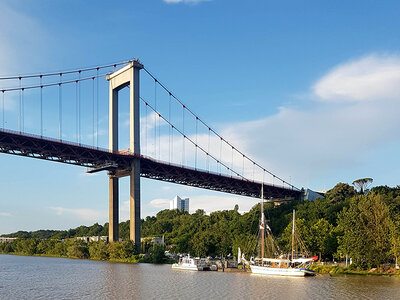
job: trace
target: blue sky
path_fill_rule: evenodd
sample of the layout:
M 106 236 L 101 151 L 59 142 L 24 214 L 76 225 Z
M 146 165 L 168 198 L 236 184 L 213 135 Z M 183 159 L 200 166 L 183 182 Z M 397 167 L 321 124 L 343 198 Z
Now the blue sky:
M 0 13 L 0 75 L 21 74 L 69 69 L 109 63 L 137 57 L 187 104 L 194 111 L 235 145 L 265 166 L 298 186 L 324 190 L 341 181 L 350 183 L 359 177 L 373 177 L 375 185 L 386 184 L 392 186 L 399 184 L 400 117 L 400 38 L 398 34 L 400 5 L 398 1 L 238 1 L 234 0 L 182 1 L 143 0 L 139 1 L 120 1 L 117 5 L 107 1 L 3 1 Z M 0 234 L 20 230 L 51 229 L 66 229 L 82 224 L 103 223 L 107 221 L 108 189 L 106 173 L 88 177 L 82 168 L 0 154 Z M 168 206 L 167 201 L 178 195 L 191 197 L 191 209 L 203 208 L 207 211 L 232 208 L 238 202 L 241 211 L 247 211 L 257 200 L 146 180 L 142 182 L 142 215 L 146 216 Z M 121 185 L 121 220 L 127 219 L 128 182 L 124 178 Z M 107 138 L 104 134 L 101 141 L 106 148 Z M 16 108 L 11 106 L 7 113 L 12 115 Z

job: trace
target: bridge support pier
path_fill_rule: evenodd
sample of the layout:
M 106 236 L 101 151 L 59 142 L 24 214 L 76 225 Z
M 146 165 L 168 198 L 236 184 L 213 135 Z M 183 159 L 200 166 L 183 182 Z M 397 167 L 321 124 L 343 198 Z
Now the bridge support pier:
M 128 86 L 130 87 L 130 142 L 129 153 L 135 155 L 140 155 L 140 114 L 139 112 L 140 102 L 139 86 L 140 88 L 139 74 L 143 66 L 138 60 L 132 60 L 130 64 L 114 72 L 107 76 L 109 83 L 109 147 L 111 151 L 118 151 L 118 91 Z M 130 240 L 134 243 L 137 250 L 140 251 L 140 245 L 141 241 L 140 228 L 141 221 L 140 214 L 140 159 L 132 157 L 129 173 L 130 179 Z M 113 178 L 110 177 L 110 210 L 109 214 L 110 218 L 109 241 L 118 241 L 118 177 L 116 176 Z
M 140 248 L 141 238 L 140 229 L 141 222 L 140 211 L 141 207 L 140 206 L 140 161 L 135 159 L 132 163 L 132 168 L 130 176 L 130 240 L 134 241 L 136 247 L 139 252 Z
M 119 179 L 110 175 L 109 180 L 109 242 L 119 241 Z

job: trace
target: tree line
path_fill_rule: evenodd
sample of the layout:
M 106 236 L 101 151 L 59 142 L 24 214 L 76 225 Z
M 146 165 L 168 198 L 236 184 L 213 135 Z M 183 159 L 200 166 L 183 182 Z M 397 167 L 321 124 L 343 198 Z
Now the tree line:
M 357 192 L 350 184 L 340 183 L 326 193 L 325 198 L 319 198 L 314 201 L 292 202 L 276 206 L 272 203 L 267 203 L 264 207 L 264 213 L 280 251 L 289 252 L 291 247 L 292 209 L 296 210 L 296 229 L 310 255 L 317 255 L 323 260 L 342 259 L 346 256 L 351 257 L 355 266 L 365 269 L 378 266 L 383 263 L 393 261 L 400 255 L 400 186 L 394 187 L 380 186 Z M 142 236 L 164 236 L 168 249 L 176 253 L 189 253 L 195 256 L 218 256 L 223 257 L 236 254 L 238 246 L 248 256 L 257 255 L 260 212 L 260 204 L 256 204 L 249 212 L 240 214 L 237 204 L 233 209 L 214 212 L 207 216 L 203 210 L 198 210 L 192 214 L 176 210 L 162 210 L 156 216 L 148 217 L 141 222 Z M 133 245 L 129 241 L 129 221 L 120 223 L 120 236 L 125 242 L 110 244 L 102 242 L 93 242 L 88 244 L 78 241 L 59 242 L 62 239 L 83 236 L 108 235 L 108 224 L 101 225 L 95 224 L 89 227 L 83 226 L 65 231 L 52 231 L 20 232 L 7 235 L 20 238 L 12 243 L 0 243 L 0 252 L 22 252 L 30 255 L 36 253 L 45 253 L 69 257 L 104 259 L 136 259 Z M 149 247 L 150 261 L 162 258 L 163 249 Z

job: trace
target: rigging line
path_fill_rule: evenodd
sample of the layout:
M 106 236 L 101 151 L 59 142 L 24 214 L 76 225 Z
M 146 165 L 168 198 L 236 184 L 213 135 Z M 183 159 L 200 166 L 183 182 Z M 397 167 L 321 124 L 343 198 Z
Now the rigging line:
M 220 138 L 220 155 L 219 157 L 221 163 L 222 160 L 222 138 Z M 221 164 L 219 164 L 219 173 L 221 174 L 222 171 Z
M 170 125 L 171 129 L 171 164 L 173 160 L 173 154 L 174 146 L 173 142 L 174 144 L 173 139 L 174 135 L 173 128 L 174 128 L 172 124 L 170 123 L 169 123 L 171 126 Z
M 232 147 L 231 158 L 231 169 L 233 169 L 233 157 L 234 147 Z
M 60 83 L 59 86 L 59 139 L 62 140 L 62 87 Z M 60 81 L 62 81 L 62 74 L 60 74 Z
M 255 165 L 253 162 L 253 183 L 255 180 Z
M 262 183 L 264 185 L 265 176 L 265 172 L 263 172 Z
M 185 115 L 184 113 L 185 111 L 185 106 L 182 106 L 182 125 L 183 131 L 182 129 L 183 135 L 182 143 L 183 141 L 182 148 L 182 165 L 186 164 L 185 163 L 185 125 L 184 127 L 185 123 L 185 117 L 184 119 Z
M 151 77 L 155 80 L 157 80 L 159 84 L 166 92 L 170 93 L 175 100 L 182 105 L 184 105 L 176 96 L 172 94 L 172 92 L 155 77 L 148 69 L 144 67 L 143 70 Z M 280 178 L 264 168 L 242 152 L 238 150 L 237 150 L 240 154 L 245 155 L 247 159 L 251 162 L 255 163 L 256 165 L 262 169 L 265 169 L 265 171 L 271 175 L 272 175 L 283 181 L 285 181 L 284 180 Z M 203 121 L 199 118 L 199 120 L 204 126 L 208 128 L 217 136 L 223 139 L 223 141 L 229 145 L 230 146 L 234 146 L 226 140 L 213 129 L 212 129 Z M 198 116 L 188 108 L 187 108 L 188 112 L 190 112 L 194 117 Z M 297 189 L 295 190 L 299 190 L 298 188 L 293 186 L 294 185 L 290 185 L 291 187 Z
M 242 175 L 245 176 L 244 170 L 245 160 L 245 155 L 243 155 L 242 170 Z
M 109 68 L 115 66 L 117 66 L 130 63 L 131 61 L 130 59 L 129 61 L 125 61 L 114 64 L 103 65 L 95 67 L 76 69 L 76 70 L 53 72 L 40 74 L 24 75 L 6 76 L 8 77 L 0 77 L 0 80 L 10 80 L 22 78 L 29 78 L 46 77 L 59 75 L 61 73 L 65 75 L 66 74 L 71 74 L 80 72 L 84 72 L 96 70 L 100 69 Z
M 23 87 L 25 90 L 39 88 L 54 86 L 58 86 L 60 82 L 54 82 L 49 84 L 37 85 L 27 86 Z M 68 84 L 84 81 L 91 80 L 93 77 L 94 76 L 92 76 L 88 77 L 81 78 L 78 80 L 76 79 L 62 82 L 61 84 Z M 2 89 L 6 92 L 11 91 L 17 91 L 22 89 L 22 87 L 14 87 L 10 88 L 8 88 Z M 104 73 L 94 77 L 96 77 L 97 79 L 98 78 L 107 76 L 107 73 Z
M 207 168 L 209 172 L 210 166 L 209 156 L 210 150 L 210 128 L 207 129 L 209 129 L 208 134 L 208 146 L 207 161 Z
M 148 113 L 147 102 L 145 105 L 145 117 L 146 115 L 145 120 L 145 144 L 146 150 L 145 152 L 148 156 L 148 139 L 147 135 L 148 129 Z
M 96 105 L 96 147 L 98 148 L 99 140 L 98 136 L 99 132 L 99 68 L 96 68 Z
M 41 136 L 43 136 L 43 91 L 42 80 L 42 76 L 40 76 L 40 128 Z
M 21 92 L 22 109 L 22 132 L 26 131 L 25 130 L 24 123 L 24 110 L 25 112 L 24 107 L 24 89 L 22 89 Z
M 156 160 L 157 156 L 157 116 L 158 115 L 154 114 L 154 157 Z M 157 82 L 158 81 L 154 80 L 154 95 L 155 101 L 154 99 L 155 105 L 155 111 L 157 111 L 157 94 L 156 90 Z
M 172 124 L 165 118 L 161 115 L 160 116 L 161 118 L 180 134 L 183 135 L 182 131 L 180 130 Z M 213 156 L 207 153 L 205 149 L 204 149 L 200 146 L 197 147 L 204 153 L 210 156 L 213 160 L 217 161 L 217 159 Z M 152 106 L 141 97 L 140 96 L 140 100 L 148 104 L 149 108 L 155 112 L 156 113 L 158 113 Z M 235 174 L 239 177 L 246 181 L 250 181 L 249 180 L 245 178 L 238 173 L 234 171 Z M 187 140 L 194 145 L 195 144 L 193 140 L 188 137 L 186 137 Z M 222 163 L 221 164 L 228 170 L 230 170 L 230 168 L 226 165 Z
M 161 125 L 160 114 L 158 114 L 158 153 L 159 151 L 158 155 L 158 159 L 161 160 Z
M 75 96 L 76 100 L 75 107 L 75 117 L 76 125 L 75 123 L 76 127 L 76 139 L 78 143 L 78 80 L 76 80 L 75 92 Z
M 81 88 L 80 81 L 78 81 L 78 129 L 79 127 L 78 136 L 78 144 L 81 144 Z M 80 70 L 78 73 L 78 80 L 80 80 L 81 72 Z
M 169 161 L 171 164 L 171 128 L 169 125 L 169 154 L 168 152 L 169 157 Z M 170 123 L 171 121 L 171 95 L 169 92 L 169 106 L 168 119 Z
M 2 127 L 4 131 L 5 128 L 5 93 L 6 92 L 2 91 Z
M 198 137 L 198 120 L 197 116 L 195 121 L 196 127 L 196 133 L 195 148 L 195 169 L 197 169 L 197 153 Z
M 22 92 L 21 87 L 21 76 L 19 79 L 20 90 L 19 88 L 19 110 L 18 125 L 19 132 L 21 133 L 21 90 Z
M 95 79 L 93 76 L 92 83 L 92 125 L 93 135 L 92 137 L 93 147 L 95 147 Z

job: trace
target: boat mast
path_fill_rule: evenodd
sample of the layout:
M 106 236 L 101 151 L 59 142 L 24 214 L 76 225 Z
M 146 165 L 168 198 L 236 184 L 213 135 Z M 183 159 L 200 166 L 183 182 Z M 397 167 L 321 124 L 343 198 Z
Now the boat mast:
M 264 197 L 263 188 L 263 184 L 262 182 L 261 189 L 261 223 L 260 227 L 261 231 L 261 250 L 262 266 L 264 266 L 264 260 L 263 262 L 264 256 L 264 227 L 265 229 L 264 220 Z
M 292 233 L 292 258 L 291 258 L 293 262 L 294 257 L 295 237 L 295 210 L 293 210 L 293 218 Z

